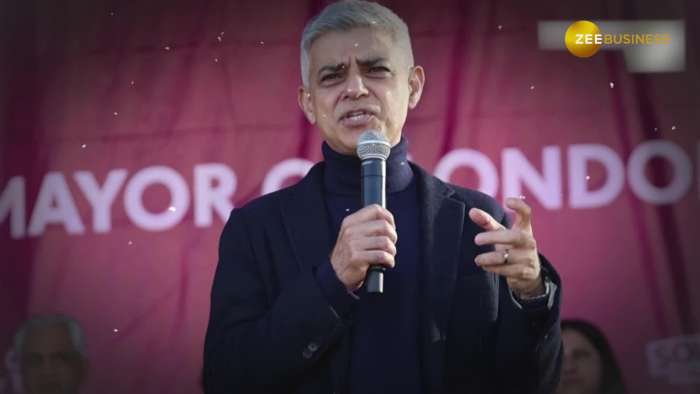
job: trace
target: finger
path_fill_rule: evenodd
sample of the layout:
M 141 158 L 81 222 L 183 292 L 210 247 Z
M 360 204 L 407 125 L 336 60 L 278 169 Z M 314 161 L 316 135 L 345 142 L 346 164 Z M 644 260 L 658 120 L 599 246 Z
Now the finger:
M 505 264 L 506 260 L 506 252 L 507 254 L 510 263 L 514 262 L 513 261 L 513 257 L 510 252 L 505 250 L 501 251 L 499 250 L 480 254 L 475 257 L 475 263 L 480 266 L 500 265 Z
M 347 229 L 346 233 L 352 236 L 357 237 L 388 236 L 395 244 L 397 241 L 397 234 L 395 229 L 388 221 L 381 219 L 383 220 L 375 220 L 357 224 Z
M 485 270 L 510 279 L 517 280 L 529 280 L 537 277 L 538 273 L 536 267 L 524 264 L 510 264 L 502 264 L 484 265 L 480 267 Z
M 474 240 L 477 245 L 498 244 L 504 244 L 511 245 L 514 247 L 529 247 L 534 246 L 534 242 L 531 236 L 521 230 L 505 229 L 507 230 L 502 230 L 483 232 L 476 235 Z
M 394 215 L 386 209 L 376 204 L 372 204 L 361 209 L 356 212 L 345 217 L 341 226 L 349 226 L 373 220 L 385 220 L 395 227 Z
M 388 236 L 374 236 L 361 239 L 362 240 L 357 241 L 356 247 L 361 250 L 382 250 L 387 252 L 394 256 L 396 255 L 397 251 L 395 244 Z
M 393 268 L 395 263 L 394 256 L 385 251 L 373 250 L 368 250 L 357 253 L 357 258 L 354 260 L 356 264 L 367 265 L 376 264 L 384 266 L 389 268 Z
M 357 223 L 341 230 L 342 236 L 348 239 L 359 239 L 376 236 L 386 236 L 390 238 L 392 242 L 396 243 L 398 240 L 398 235 L 396 234 L 396 230 L 390 223 L 382 219 L 380 220 L 374 220 L 367 222 Z
M 490 215 L 486 212 L 478 208 L 472 208 L 469 212 L 469 216 L 472 221 L 481 227 L 486 230 L 495 230 L 505 228 L 504 226 L 497 221 Z
M 532 212 L 531 207 L 527 204 L 520 198 L 515 198 L 511 197 L 506 199 L 506 206 L 511 209 L 515 211 L 516 217 L 514 222 L 512 228 L 517 228 L 525 230 L 531 230 L 531 218 Z
M 502 265 L 506 264 L 511 265 L 523 264 L 528 265 L 530 264 L 529 260 L 523 260 L 531 253 L 527 251 L 516 249 L 505 249 L 503 250 L 497 250 L 480 254 L 475 257 L 475 263 L 480 266 L 485 267 L 485 266 Z M 506 252 L 507 254 L 507 261 L 506 258 Z

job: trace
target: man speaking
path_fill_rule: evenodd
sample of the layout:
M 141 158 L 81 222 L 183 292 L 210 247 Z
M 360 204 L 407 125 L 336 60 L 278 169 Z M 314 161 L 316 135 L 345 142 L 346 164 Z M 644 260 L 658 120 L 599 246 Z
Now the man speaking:
M 221 235 L 218 264 L 212 289 L 211 312 L 204 352 L 204 384 L 206 393 L 552 393 L 559 377 L 562 349 L 559 325 L 561 285 L 554 268 L 538 253 L 531 225 L 531 210 L 521 199 L 508 199 L 505 204 L 516 213 L 511 228 L 499 203 L 484 194 L 442 182 L 407 160 L 407 141 L 401 135 L 408 111 L 419 103 L 425 80 L 425 70 L 414 64 L 408 28 L 398 16 L 379 4 L 361 1 L 344 1 L 331 4 L 307 24 L 301 39 L 301 68 L 303 85 L 299 90 L 299 104 L 307 119 L 323 133 L 323 157 L 297 185 L 261 197 L 233 211 Z M 362 207 L 361 162 L 356 153 L 359 136 L 370 129 L 388 142 L 389 154 L 385 164 L 386 209 L 377 204 Z M 384 267 L 383 292 L 368 291 L 366 278 L 370 267 Z

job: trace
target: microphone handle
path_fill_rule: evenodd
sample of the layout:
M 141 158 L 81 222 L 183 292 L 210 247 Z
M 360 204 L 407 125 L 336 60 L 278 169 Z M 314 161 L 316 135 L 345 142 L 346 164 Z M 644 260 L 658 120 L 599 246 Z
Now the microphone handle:
M 385 160 L 377 159 L 367 159 L 362 161 L 361 178 L 361 186 L 362 202 L 363 206 L 377 204 L 384 208 L 386 207 L 385 185 L 386 175 L 386 165 Z M 386 269 L 383 265 L 373 264 L 369 268 L 365 280 L 367 293 L 383 294 L 383 285 L 384 273 Z

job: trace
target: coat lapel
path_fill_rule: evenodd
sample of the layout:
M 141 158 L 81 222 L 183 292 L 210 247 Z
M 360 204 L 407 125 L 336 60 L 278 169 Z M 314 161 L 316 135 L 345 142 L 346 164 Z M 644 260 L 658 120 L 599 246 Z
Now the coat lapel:
M 290 192 L 290 198 L 285 200 L 281 208 L 281 212 L 286 231 L 300 272 L 305 272 L 320 264 L 328 262 L 330 253 L 335 242 L 335 234 L 330 234 L 331 228 L 326 206 L 323 182 L 323 173 L 325 166 L 324 162 L 319 162 L 311 168 L 309 172 Z M 350 356 L 350 335 L 343 335 L 332 357 L 331 366 L 332 379 L 335 389 L 344 392 L 347 385 L 347 378 Z
M 439 392 L 442 386 L 444 373 L 445 345 L 448 327 L 452 294 L 457 276 L 463 227 L 466 219 L 464 203 L 451 197 L 455 192 L 447 185 L 415 165 L 414 172 L 418 176 L 419 198 L 422 207 L 421 216 L 421 244 L 422 248 L 421 277 L 425 279 L 419 284 L 422 297 L 422 331 L 421 335 L 424 381 L 426 392 Z
M 290 198 L 282 200 L 281 212 L 287 235 L 290 240 L 295 259 L 301 272 L 308 270 L 327 260 L 332 247 L 328 215 L 324 199 L 323 176 L 324 163 L 320 162 L 313 166 L 305 177 L 295 186 L 290 191 Z

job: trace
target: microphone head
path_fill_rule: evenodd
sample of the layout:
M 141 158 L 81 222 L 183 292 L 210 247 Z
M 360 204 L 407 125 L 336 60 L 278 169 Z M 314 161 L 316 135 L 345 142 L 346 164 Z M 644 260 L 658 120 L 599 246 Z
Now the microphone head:
M 358 139 L 357 150 L 357 155 L 361 160 L 374 159 L 386 160 L 390 154 L 391 146 L 385 136 L 380 131 L 370 129 L 363 132 Z

